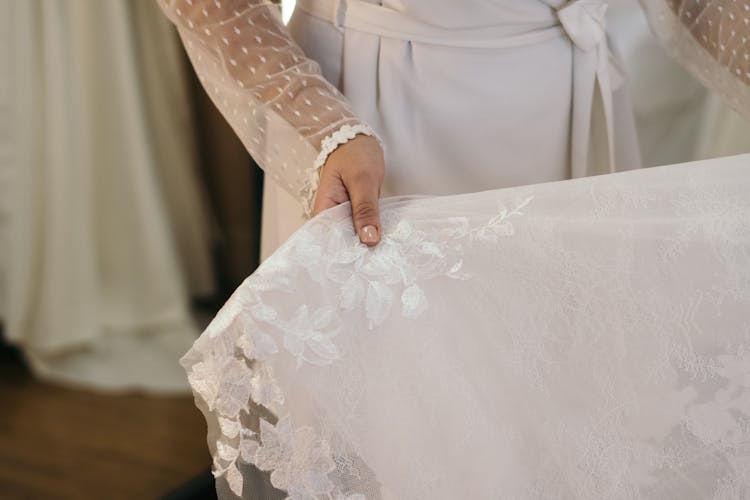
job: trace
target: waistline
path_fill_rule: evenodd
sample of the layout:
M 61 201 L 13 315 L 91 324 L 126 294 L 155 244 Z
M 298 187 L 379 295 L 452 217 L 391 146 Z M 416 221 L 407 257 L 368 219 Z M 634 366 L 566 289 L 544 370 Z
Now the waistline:
M 508 25 L 489 26 L 466 29 L 450 29 L 428 24 L 396 10 L 360 0 L 297 0 L 296 7 L 312 16 L 331 23 L 340 29 L 347 28 L 384 37 L 426 44 L 460 48 L 508 48 L 536 43 L 565 35 L 565 31 L 553 13 L 548 19 L 543 20 L 537 25 L 524 26 L 520 32 L 518 26 Z

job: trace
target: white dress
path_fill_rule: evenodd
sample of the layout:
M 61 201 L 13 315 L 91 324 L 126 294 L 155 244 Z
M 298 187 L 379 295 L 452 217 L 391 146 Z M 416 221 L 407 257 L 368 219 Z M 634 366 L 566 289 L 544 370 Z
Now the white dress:
M 210 234 L 197 174 L 187 111 L 189 103 L 179 45 L 171 26 L 153 3 L 88 0 L 59 2 L 0 0 L 0 273 L 0 314 L 6 339 L 21 348 L 36 375 L 56 382 L 106 390 L 188 391 L 177 359 L 199 334 L 189 311 L 188 290 L 201 294 L 211 293 L 213 286 Z M 133 370 L 133 359 L 138 359 L 138 370 Z
M 385 145 L 387 174 L 382 193 L 386 196 L 409 194 L 449 194 L 563 179 L 638 167 L 641 161 L 620 64 L 607 45 L 604 1 L 512 0 L 463 2 L 422 0 L 372 2 L 363 0 L 299 0 L 287 34 L 273 8 L 255 0 L 229 3 L 176 0 L 162 3 L 179 28 L 204 85 L 260 165 L 270 174 L 264 202 L 263 252 L 265 256 L 303 222 L 297 199 L 309 203 L 315 191 L 317 170 L 332 150 L 355 133 L 377 133 Z M 324 81 L 313 62 L 302 58 L 301 47 L 306 55 L 320 64 Z M 348 102 L 333 87 L 341 89 Z

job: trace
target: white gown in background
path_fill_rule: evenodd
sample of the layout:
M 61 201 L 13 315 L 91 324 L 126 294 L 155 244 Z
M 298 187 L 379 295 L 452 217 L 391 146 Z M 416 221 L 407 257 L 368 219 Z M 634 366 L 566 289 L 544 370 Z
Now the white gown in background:
M 750 497 L 750 375 L 750 155 L 447 197 L 396 197 L 382 200 L 383 242 L 371 249 L 358 243 L 346 204 L 313 218 L 246 280 L 183 359 L 197 403 L 206 416 L 219 494 L 223 498 L 255 498 L 252 466 L 270 472 L 271 483 L 294 499 L 441 498 L 576 499 L 742 499 Z M 750 54 L 743 3 L 730 1 L 705 4 L 644 1 L 655 31 L 667 48 L 705 83 L 722 92 L 737 109 L 750 117 Z
M 55 382 L 105 390 L 138 389 L 161 392 L 188 391 L 177 360 L 198 335 L 189 310 L 188 293 L 212 294 L 213 282 L 209 228 L 197 173 L 188 114 L 188 98 L 179 44 L 170 25 L 151 2 L 81 0 L 62 2 L 0 0 L 0 273 L 0 314 L 6 339 L 21 349 L 36 375 Z

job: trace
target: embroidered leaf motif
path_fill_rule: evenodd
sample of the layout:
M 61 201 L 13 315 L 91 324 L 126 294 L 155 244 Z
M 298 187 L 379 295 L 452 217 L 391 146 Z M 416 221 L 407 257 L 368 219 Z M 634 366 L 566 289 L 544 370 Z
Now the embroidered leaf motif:
M 239 455 L 239 450 L 224 442 L 220 441 L 217 444 L 217 451 L 218 457 L 222 460 L 229 462 L 233 462 Z
M 355 274 L 352 274 L 342 287 L 339 300 L 339 306 L 345 310 L 349 310 L 353 309 L 361 303 L 365 295 L 365 286 L 363 280 Z
M 291 424 L 288 415 L 279 421 L 276 426 L 273 425 L 264 420 L 260 419 L 260 433 L 262 444 L 257 453 L 255 465 L 260 469 L 266 471 L 283 467 L 285 462 L 291 462 L 290 458 L 291 446 Z M 286 488 L 286 483 L 284 482 L 276 486 L 282 488 Z
M 251 371 L 247 366 L 245 362 L 231 357 L 224 365 L 221 372 L 220 385 L 218 391 L 218 398 L 216 402 L 216 407 L 220 414 L 230 418 L 236 417 L 241 410 L 245 408 L 250 398 L 251 386 L 247 383 L 252 375 Z
M 253 375 L 250 381 L 252 399 L 257 403 L 266 407 L 272 409 L 277 405 L 282 405 L 284 402 L 283 394 L 271 373 L 271 368 L 265 364 L 259 364 L 253 372 Z
M 423 290 L 418 285 L 412 285 L 404 290 L 401 297 L 402 305 L 402 312 L 403 316 L 411 319 L 415 319 L 421 315 L 428 307 L 428 302 Z
M 331 324 L 335 316 L 335 309 L 332 307 L 323 307 L 315 311 L 315 312 L 312 316 L 312 325 L 315 330 L 319 330 L 324 328 Z
M 323 360 L 328 361 L 333 361 L 339 357 L 339 352 L 337 348 L 328 337 L 321 335 L 317 335 L 309 342 L 309 346 L 312 351 Z
M 463 259 L 459 259 L 450 269 L 448 272 L 448 276 L 451 277 L 455 277 L 459 276 L 459 272 L 463 266 Z
M 390 311 L 392 304 L 392 293 L 389 287 L 382 283 L 375 281 L 369 281 L 366 302 L 366 316 L 369 322 L 370 329 L 380 325 L 386 318 Z
M 294 430 L 288 415 L 281 418 L 275 427 L 262 419 L 260 423 L 261 446 L 256 453 L 256 467 L 266 471 L 271 470 L 271 481 L 274 486 L 287 492 L 292 498 L 313 498 L 331 491 L 333 486 L 327 476 L 335 467 L 327 444 L 317 439 L 313 429 L 309 427 L 299 427 Z
M 256 437 L 256 434 L 249 430 L 243 429 L 239 450 L 240 450 L 240 458 L 247 463 L 254 463 L 257 451 L 259 448 L 259 444 Z
M 241 424 L 238 420 L 225 418 L 226 417 L 219 416 L 218 418 L 219 424 L 222 434 L 230 438 L 236 437 L 239 433 L 241 428 Z
M 338 358 L 338 350 L 330 340 L 340 332 L 333 323 L 337 319 L 336 310 L 331 307 L 324 307 L 317 310 L 311 315 L 307 306 L 302 304 L 297 310 L 292 320 L 283 325 L 284 334 L 284 345 L 288 351 L 296 357 L 300 362 L 304 360 L 311 363 L 321 365 L 328 364 Z M 313 356 L 308 355 L 308 349 Z
M 270 322 L 274 321 L 278 316 L 277 312 L 271 307 L 261 302 L 255 302 L 250 309 L 250 313 L 257 321 L 261 321 Z
M 243 479 L 241 474 L 236 465 L 232 464 L 225 472 L 225 477 L 229 486 L 230 490 L 236 495 L 240 497 L 242 496 Z
M 254 357 L 249 359 L 265 360 L 272 355 L 278 353 L 278 347 L 274 339 L 269 335 L 261 331 L 258 331 L 253 335 L 255 348 L 254 353 L 255 351 Z
M 188 373 L 188 380 L 194 391 L 200 395 L 210 409 L 214 409 L 215 402 L 218 396 L 219 386 L 219 381 L 216 375 L 220 372 L 216 364 L 214 357 L 208 357 L 205 361 L 196 363 Z

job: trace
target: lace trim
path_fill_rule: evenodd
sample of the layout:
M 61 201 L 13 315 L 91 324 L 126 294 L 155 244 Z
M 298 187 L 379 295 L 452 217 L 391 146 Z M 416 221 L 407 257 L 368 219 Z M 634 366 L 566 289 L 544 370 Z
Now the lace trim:
M 320 170 L 327 160 L 328 156 L 332 153 L 340 146 L 355 138 L 359 134 L 375 137 L 382 146 L 382 142 L 369 125 L 362 123 L 353 124 L 345 124 L 336 131 L 324 138 L 321 142 L 321 150 L 313 165 L 307 172 L 307 180 L 301 191 L 303 199 L 303 206 L 306 218 L 310 218 L 312 214 L 314 200 L 319 186 L 320 176 Z

